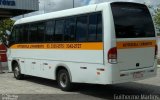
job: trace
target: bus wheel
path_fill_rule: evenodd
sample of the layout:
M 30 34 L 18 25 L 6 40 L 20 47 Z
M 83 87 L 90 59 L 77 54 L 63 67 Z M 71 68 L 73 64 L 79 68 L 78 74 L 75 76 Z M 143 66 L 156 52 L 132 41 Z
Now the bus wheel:
M 14 77 L 19 80 L 23 79 L 25 77 L 23 76 L 25 75 L 21 74 L 19 66 L 16 62 L 13 67 L 14 67 Z
M 71 83 L 69 75 L 67 70 L 63 69 L 59 71 L 58 74 L 57 80 L 58 84 L 61 89 L 61 90 L 66 91 L 70 91 L 72 88 L 72 83 Z

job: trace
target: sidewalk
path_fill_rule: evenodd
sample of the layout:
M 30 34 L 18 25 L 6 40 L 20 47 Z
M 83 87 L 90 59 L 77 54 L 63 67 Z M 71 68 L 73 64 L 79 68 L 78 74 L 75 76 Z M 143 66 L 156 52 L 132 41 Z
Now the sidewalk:
M 5 73 L 9 72 L 8 71 L 8 67 L 7 62 L 0 62 L 0 74 Z

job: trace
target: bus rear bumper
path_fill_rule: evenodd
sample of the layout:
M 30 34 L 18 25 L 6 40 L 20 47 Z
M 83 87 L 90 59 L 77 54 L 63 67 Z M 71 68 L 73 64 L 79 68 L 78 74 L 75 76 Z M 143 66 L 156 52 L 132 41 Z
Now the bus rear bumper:
M 157 75 L 157 66 L 155 69 L 155 65 L 154 67 L 141 69 L 134 70 L 128 71 L 121 71 L 118 79 L 116 80 L 112 79 L 112 84 L 122 83 L 135 81 L 142 80 L 154 77 Z

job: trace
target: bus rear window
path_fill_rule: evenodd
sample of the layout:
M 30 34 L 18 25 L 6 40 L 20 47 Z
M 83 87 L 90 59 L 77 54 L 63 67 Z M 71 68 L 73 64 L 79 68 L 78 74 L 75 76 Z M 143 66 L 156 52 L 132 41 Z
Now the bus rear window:
M 140 38 L 155 37 L 155 32 L 153 23 L 152 18 L 148 9 L 145 5 L 133 3 L 122 3 L 118 2 L 120 3 L 112 3 L 111 6 L 114 20 L 116 36 L 118 38 Z

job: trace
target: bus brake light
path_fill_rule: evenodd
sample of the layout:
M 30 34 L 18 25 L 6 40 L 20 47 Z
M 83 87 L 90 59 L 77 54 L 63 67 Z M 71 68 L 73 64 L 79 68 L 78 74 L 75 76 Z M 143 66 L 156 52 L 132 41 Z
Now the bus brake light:
M 112 64 L 116 64 L 117 62 L 117 49 L 118 48 L 115 47 L 111 48 L 108 52 L 108 62 Z
M 4 44 L 0 44 L 0 62 L 7 62 L 7 57 L 6 52 L 7 50 Z

